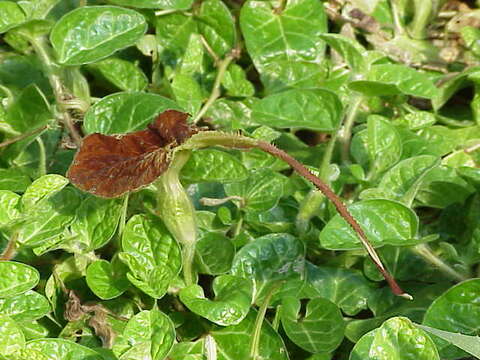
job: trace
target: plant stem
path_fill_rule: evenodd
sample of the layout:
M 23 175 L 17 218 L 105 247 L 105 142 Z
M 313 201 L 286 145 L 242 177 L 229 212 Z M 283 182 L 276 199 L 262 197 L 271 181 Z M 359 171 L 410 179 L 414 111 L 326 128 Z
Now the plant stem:
M 188 286 L 194 284 L 193 266 L 195 251 L 195 244 L 191 245 L 185 245 L 183 246 L 182 255 L 183 253 L 182 260 L 184 279 L 187 287 Z
M 124 197 L 122 207 L 121 214 L 118 231 L 119 236 L 121 239 L 125 226 L 126 222 L 127 212 L 129 197 L 129 193 L 127 193 Z
M 341 157 L 343 162 L 349 162 L 350 143 L 352 130 L 357 113 L 359 108 L 362 101 L 362 96 L 357 94 L 350 106 L 348 115 L 345 120 L 343 127 L 340 131 L 340 134 L 338 135 L 338 139 L 341 145 Z
M 280 321 L 281 313 L 282 309 L 282 305 L 278 305 L 275 312 L 275 316 L 272 323 L 272 328 L 276 331 L 278 330 Z
M 10 260 L 15 257 L 16 251 L 16 243 L 18 235 L 16 231 L 10 238 L 7 244 L 7 245 L 0 256 L 0 260 Z
M 273 285 L 263 302 L 258 311 L 254 327 L 254 332 L 252 338 L 250 352 L 250 358 L 253 360 L 257 360 L 258 358 L 259 345 L 260 341 L 261 330 L 266 313 L 268 306 L 273 295 L 278 288 L 282 283 L 278 283 Z
M 0 148 L 3 147 L 10 145 L 14 143 L 22 140 L 29 137 L 30 136 L 40 133 L 47 129 L 47 125 L 45 125 L 43 126 L 26 133 L 20 135 L 0 143 Z
M 60 71 L 58 66 L 54 63 L 49 54 L 46 42 L 44 37 L 35 37 L 29 39 L 35 51 L 41 60 L 46 71 L 47 76 L 52 87 L 60 113 L 60 120 L 71 135 L 73 140 L 77 146 L 80 146 L 82 138 L 76 129 L 71 118 L 67 108 L 64 107 L 65 100 L 71 97 L 66 93 L 59 74 Z
M 436 267 L 442 272 L 451 278 L 457 281 L 463 281 L 469 278 L 459 273 L 432 252 L 431 248 L 426 244 L 420 244 L 413 247 L 412 250 L 415 253 L 419 255 L 426 261 Z
M 394 25 L 394 30 L 395 36 L 399 36 L 404 34 L 406 32 L 405 31 L 400 20 L 399 14 L 399 10 L 397 4 L 397 0 L 391 0 L 389 1 L 391 8 L 393 17 Z
M 39 162 L 38 169 L 39 177 L 40 177 L 47 174 L 46 157 L 46 151 L 45 146 L 43 140 L 39 137 L 37 137 L 36 140 L 38 144 L 39 148 Z
M 212 91 L 208 99 L 201 109 L 197 114 L 193 120 L 193 123 L 196 124 L 205 114 L 210 107 L 214 102 L 221 94 L 220 89 L 222 80 L 227 69 L 229 65 L 235 57 L 233 51 L 217 64 L 218 68 L 217 74 L 215 80 Z

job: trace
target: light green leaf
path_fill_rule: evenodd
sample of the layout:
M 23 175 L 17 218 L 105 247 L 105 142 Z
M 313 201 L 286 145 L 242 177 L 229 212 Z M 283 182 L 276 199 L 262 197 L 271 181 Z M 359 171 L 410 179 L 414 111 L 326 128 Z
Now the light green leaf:
M 57 58 L 60 63 L 66 65 L 79 65 L 94 62 L 106 57 L 121 49 L 133 45 L 147 31 L 147 25 L 144 17 L 135 11 L 125 8 L 105 6 L 82 6 L 68 13 L 57 22 L 51 32 L 50 39 L 53 47 L 57 54 Z
M 221 58 L 225 56 L 228 52 L 232 50 L 235 45 L 236 37 L 234 20 L 228 7 L 221 0 L 206 0 L 201 3 L 198 15 L 198 25 L 200 32 L 203 36 L 216 55 Z
M 20 195 L 10 191 L 6 190 L 0 190 L 0 227 L 8 224 L 20 215 L 19 207 L 20 199 Z
M 140 312 L 130 319 L 126 326 L 122 336 L 128 344 L 128 349 L 119 356 L 119 360 L 135 360 L 142 359 L 163 360 L 171 349 L 175 340 L 175 330 L 172 322 L 167 315 L 158 310 L 153 310 L 147 311 L 145 310 Z
M 40 277 L 38 271 L 34 268 L 26 264 L 12 261 L 0 261 L 0 274 L 3 274 L 0 278 L 0 299 L 12 297 L 24 293 L 37 285 Z
M 116 258 L 111 263 L 105 260 L 98 260 L 90 264 L 86 272 L 86 281 L 89 288 L 101 299 L 106 300 L 115 298 L 121 295 L 129 287 L 129 283 L 126 274 L 129 268 L 126 266 Z
M 430 112 L 426 111 L 414 111 L 416 112 L 406 114 L 406 115 L 396 120 L 396 122 L 407 125 L 410 130 L 419 130 L 425 128 L 427 128 L 432 125 L 436 124 L 436 119 L 435 115 Z
M 309 299 L 306 305 L 306 312 L 304 316 L 299 315 L 301 305 L 300 299 L 292 296 L 288 296 L 283 299 L 281 310 L 281 319 L 282 325 L 287 335 L 294 343 L 307 351 L 314 353 L 332 351 L 338 347 L 344 338 L 345 323 L 338 307 L 328 300 L 320 297 Z
M 200 109 L 204 99 L 203 93 L 199 83 L 195 80 L 193 76 L 179 72 L 175 74 L 171 85 L 173 93 L 178 104 L 185 109 L 186 112 L 193 116 L 197 114 Z
M 193 312 L 219 325 L 224 326 L 235 325 L 241 322 L 248 314 L 252 300 L 253 292 L 253 284 L 251 280 L 245 279 L 231 275 L 222 275 L 215 278 L 212 285 L 215 296 L 215 300 L 210 300 L 205 297 L 203 289 L 198 285 L 191 285 L 181 290 L 180 295 L 180 300 Z
M 124 6 L 141 8 L 164 9 L 168 9 L 185 10 L 190 8 L 194 0 L 108 0 L 110 3 L 119 5 Z
M 220 98 L 214 102 L 212 106 L 208 110 L 206 114 L 211 120 L 214 125 L 218 126 L 230 131 L 233 130 L 243 129 L 247 127 L 256 125 L 251 116 L 252 114 L 252 109 L 255 103 L 260 100 L 256 98 L 247 98 L 240 101 L 236 101 Z
M 342 115 L 342 106 L 339 99 L 334 93 L 327 90 L 318 89 L 314 90 L 289 90 L 268 96 L 254 104 L 252 118 L 256 123 L 272 127 L 287 128 L 294 127 L 322 131 L 335 131 L 339 127 Z
M 143 129 L 156 118 L 157 115 L 168 109 L 182 110 L 175 102 L 162 96 L 150 93 L 134 92 L 123 92 L 111 94 L 103 98 L 98 102 L 91 106 L 85 115 L 84 122 L 84 130 L 89 134 L 97 132 L 104 134 L 121 134 Z
M 229 182 L 233 182 L 245 180 L 248 176 L 248 172 L 240 161 L 235 157 L 227 152 L 213 149 L 201 150 L 193 151 L 189 159 L 181 171 L 181 175 L 182 179 L 192 183 L 205 182 L 220 182 L 224 183 Z
M 142 91 L 148 84 L 148 80 L 146 76 L 140 68 L 132 62 L 113 57 L 97 62 L 86 67 L 95 74 L 98 74 L 119 89 L 125 91 Z
M 26 190 L 22 197 L 21 201 L 21 205 L 24 210 L 29 210 L 34 206 L 40 201 L 54 195 L 63 189 L 68 183 L 68 179 L 60 175 L 53 174 L 49 174 L 41 177 L 33 182 Z
M 0 13 L 3 16 L 0 16 L 0 33 L 3 33 L 16 26 L 22 23 L 26 20 L 26 16 L 22 9 L 19 5 L 14 2 L 8 1 L 0 1 Z
M 403 360 L 407 359 L 426 360 L 440 360 L 437 350 L 432 340 L 424 331 L 417 328 L 408 318 L 398 317 L 394 317 L 384 322 L 381 327 L 363 336 L 355 346 L 350 356 L 350 360 Z
M 26 349 L 29 350 L 37 351 L 45 355 L 48 360 L 99 360 L 103 360 L 103 357 L 93 350 L 87 347 L 68 340 L 53 338 L 49 338 L 47 339 L 37 339 L 27 342 Z
M 24 335 L 19 327 L 14 320 L 7 316 L 3 314 L 0 317 L 0 355 L 13 355 L 22 349 L 25 345 L 25 339 Z
M 222 80 L 222 85 L 227 91 L 227 95 L 233 97 L 249 97 L 254 95 L 255 89 L 252 83 L 247 79 L 246 74 L 243 68 L 236 64 L 230 64 Z
M 341 55 L 350 68 L 355 71 L 358 72 L 365 70 L 366 64 L 365 58 L 367 54 L 367 52 L 363 46 L 362 46 L 355 40 L 339 34 L 328 33 L 326 34 L 321 34 L 320 38 Z
M 39 319 L 46 315 L 51 311 L 49 302 L 44 296 L 34 291 L 30 290 L 27 292 L 0 300 L 0 312 L 4 315 L 8 316 L 17 322 L 30 322 L 34 320 Z
M 403 243 L 410 244 L 410 240 L 415 238 L 417 235 L 419 221 L 416 215 L 413 211 L 402 204 L 388 200 L 366 200 L 354 203 L 348 207 L 349 211 L 361 226 L 370 242 L 375 247 L 385 245 L 391 243 L 397 245 Z M 341 216 L 337 214 L 328 222 L 319 235 L 321 245 L 327 249 L 336 250 L 344 250 L 361 249 L 362 247 L 357 235 Z

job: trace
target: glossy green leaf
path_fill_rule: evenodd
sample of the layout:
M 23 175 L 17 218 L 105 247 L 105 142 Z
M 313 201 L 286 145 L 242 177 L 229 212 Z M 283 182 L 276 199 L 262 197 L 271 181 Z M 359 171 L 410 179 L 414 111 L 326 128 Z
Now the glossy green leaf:
M 43 176 L 36 180 L 30 185 L 22 196 L 21 205 L 24 210 L 28 210 L 35 205 L 41 200 L 49 197 L 57 193 L 63 189 L 68 183 L 68 179 L 60 175 L 53 174 L 49 174 Z
M 283 299 L 281 310 L 281 319 L 282 325 L 287 335 L 295 344 L 308 351 L 313 353 L 324 352 L 330 352 L 337 348 L 343 340 L 345 325 L 342 315 L 338 307 L 333 303 L 326 299 L 320 297 L 309 299 L 306 305 L 306 311 L 304 315 L 300 315 L 301 304 L 300 299 L 290 296 Z
M 180 295 L 180 299 L 191 311 L 219 325 L 224 326 L 235 325 L 241 322 L 248 314 L 252 300 L 253 292 L 253 284 L 250 280 L 230 275 L 222 275 L 215 278 L 212 286 L 215 296 L 215 300 L 210 300 L 205 297 L 203 289 L 198 285 L 191 285 L 181 290 Z
M 175 330 L 172 322 L 167 315 L 158 310 L 145 310 L 138 313 L 130 319 L 126 326 L 122 336 L 126 341 L 128 345 L 128 349 L 119 356 L 119 360 L 153 359 L 151 360 L 163 360 L 171 349 L 175 340 Z
M 403 65 L 391 64 L 372 65 L 364 80 L 352 81 L 348 86 L 353 90 L 361 92 L 369 96 L 379 96 L 403 94 L 430 99 L 438 96 L 438 90 L 431 79 L 426 74 Z
M 181 267 L 181 258 L 179 246 L 159 219 L 142 215 L 135 215 L 128 222 L 125 227 L 122 237 L 122 246 L 124 253 L 120 253 L 120 259 L 129 266 L 130 270 L 127 276 L 132 283 L 151 296 L 161 298 L 165 293 L 169 284 L 179 272 Z
M 355 270 L 329 267 L 323 266 L 316 266 L 307 262 L 307 283 L 311 284 L 317 296 L 327 299 L 336 304 L 342 311 L 348 315 L 355 315 L 361 311 L 367 309 L 367 304 L 374 292 L 374 290 L 368 280 L 359 272 Z
M 176 103 L 169 99 L 155 94 L 149 93 L 134 92 L 130 93 L 125 92 L 112 94 L 103 98 L 89 109 L 85 115 L 84 122 L 84 128 L 87 134 L 98 132 L 104 134 L 120 134 L 143 129 L 155 119 L 157 115 L 168 109 L 181 110 Z
M 425 155 L 420 155 L 422 156 L 411 157 L 400 162 L 383 175 L 377 189 L 389 199 L 401 202 L 410 207 L 421 186 L 426 175 L 432 170 L 439 165 L 439 159 L 433 156 Z
M 227 152 L 213 149 L 206 149 L 192 152 L 191 156 L 183 168 L 181 174 L 182 179 L 192 183 L 205 182 L 232 182 L 245 180 L 248 176 L 248 172 L 243 165 L 238 159 Z
M 194 0 L 108 0 L 109 3 L 125 6 L 142 8 L 163 9 L 169 9 L 184 10 L 190 8 Z
M 199 272 L 212 275 L 224 274 L 230 270 L 235 253 L 235 246 L 231 239 L 220 233 L 211 231 L 209 232 L 203 233 L 196 243 L 196 261 L 199 267 Z
M 364 70 L 366 66 L 365 58 L 367 54 L 366 49 L 353 39 L 339 34 L 327 33 L 329 34 L 321 34 L 319 38 L 326 42 L 329 46 L 340 54 L 351 69 L 358 72 Z
M 201 3 L 198 15 L 198 22 L 199 30 L 216 55 L 222 58 L 235 46 L 236 37 L 234 20 L 228 8 L 225 3 L 219 0 L 206 0 Z
M 0 273 L 3 274 L 0 278 L 0 298 L 9 298 L 24 293 L 37 285 L 39 281 L 39 273 L 35 268 L 23 263 L 11 261 L 0 261 Z
M 8 316 L 17 322 L 29 322 L 41 318 L 46 315 L 51 311 L 50 305 L 47 299 L 42 295 L 34 291 L 30 290 L 26 292 L 12 297 L 0 299 L 0 310 L 2 314 Z
M 102 360 L 103 358 L 95 351 L 87 347 L 68 340 L 52 338 L 46 339 L 38 339 L 27 342 L 26 347 L 27 350 L 32 350 L 37 351 L 45 355 L 48 360 L 89 360 Z
M 7 31 L 11 28 L 19 24 L 23 23 L 26 19 L 25 13 L 24 13 L 19 5 L 13 2 L 7 1 L 2 1 L 0 4 L 0 13 L 3 15 L 0 19 L 0 33 L 3 33 Z
M 256 312 L 252 310 L 243 321 L 237 325 L 230 326 L 219 329 L 215 329 L 210 332 L 216 343 L 217 348 L 218 360 L 239 359 L 250 359 L 250 352 L 252 336 L 254 332 Z M 279 360 L 287 360 L 288 357 L 286 349 L 281 337 L 270 325 L 267 321 L 263 321 L 261 328 L 259 343 L 259 357 L 264 359 Z
M 119 296 L 130 286 L 126 275 L 128 269 L 124 264 L 119 261 L 114 259 L 111 263 L 105 260 L 98 260 L 90 264 L 86 272 L 86 281 L 90 289 L 100 298 L 104 300 L 112 299 Z
M 447 341 L 461 349 L 476 357 L 476 358 L 480 358 L 480 338 L 477 336 L 469 336 L 457 333 L 449 332 L 417 324 L 416 326 L 425 331 L 441 338 L 446 341 Z
M 401 317 L 394 317 L 384 322 L 382 326 L 361 338 L 352 351 L 349 360 L 403 360 L 408 359 L 427 360 L 440 360 L 437 350 L 433 342 L 427 334 L 422 330 L 417 328 L 409 319 Z
M 147 86 L 148 80 L 146 76 L 140 68 L 131 62 L 117 58 L 112 57 L 89 65 L 88 69 L 93 72 L 98 74 L 119 89 L 123 91 L 141 91 Z
M 255 103 L 253 109 L 252 118 L 256 123 L 272 127 L 285 128 L 295 127 L 321 131 L 334 131 L 339 127 L 342 115 L 342 106 L 337 96 L 333 93 L 329 91 L 320 89 L 314 90 L 289 90 L 268 96 Z
M 186 110 L 189 114 L 193 116 L 197 114 L 200 109 L 204 99 L 204 94 L 203 96 L 202 90 L 198 82 L 191 75 L 182 73 L 176 73 L 171 85 L 172 87 L 172 91 L 178 104 Z
M 398 245 L 402 243 L 409 244 L 409 240 L 413 239 L 417 236 L 418 226 L 418 219 L 415 213 L 410 209 L 400 203 L 388 200 L 379 200 L 366 200 L 354 203 L 348 207 L 349 211 L 361 226 L 370 242 L 375 247 L 385 245 L 390 243 Z M 357 235 L 340 215 L 337 214 L 328 222 L 319 235 L 321 245 L 328 249 L 342 250 L 357 249 L 361 249 L 362 247 Z
M 370 159 L 372 163 L 372 170 L 377 174 L 382 172 L 397 162 L 401 158 L 402 148 L 401 139 L 394 127 L 387 119 L 379 116 L 369 116 L 367 123 L 367 148 Z
M 248 210 L 259 211 L 266 211 L 272 208 L 278 203 L 279 199 L 283 196 L 286 177 L 268 169 L 262 169 L 250 175 L 250 177 L 245 180 L 238 182 L 225 184 L 225 191 L 228 196 L 238 196 L 242 198 L 244 202 L 244 208 Z
M 233 97 L 250 97 L 254 95 L 255 89 L 252 83 L 247 79 L 247 75 L 243 68 L 236 64 L 230 64 L 222 80 L 222 86 L 227 90 L 226 95 Z
M 236 130 L 244 128 L 248 126 L 255 125 L 255 123 L 252 118 L 252 109 L 254 104 L 260 100 L 256 98 L 248 98 L 241 101 L 234 101 L 223 98 L 220 98 L 214 102 L 205 115 L 210 117 L 213 124 L 231 130 Z
M 423 322 L 424 325 L 437 329 L 467 335 L 476 335 L 478 332 L 478 323 L 476 320 L 479 315 L 478 303 L 480 294 L 480 279 L 470 279 L 452 287 L 439 297 L 431 304 L 426 313 Z M 443 358 L 460 358 L 466 356 L 447 341 L 434 337 L 434 340 Z
M 15 192 L 24 192 L 31 183 L 31 181 L 29 177 L 19 170 L 12 168 L 8 169 L 0 169 L 0 190 L 7 190 Z
M 99 248 L 108 243 L 115 233 L 121 215 L 122 207 L 121 202 L 117 200 L 99 198 L 94 196 L 88 196 L 80 205 L 76 213 L 76 218 L 71 227 L 71 231 L 75 239 L 71 246 L 79 251 L 88 252 Z
M 264 282 L 268 282 L 288 279 L 293 278 L 302 278 L 304 273 L 305 260 L 304 258 L 305 250 L 302 242 L 289 234 L 270 234 L 261 237 L 241 248 L 235 256 L 232 267 L 232 274 L 249 279 L 253 279 Z
M 19 327 L 14 320 L 4 314 L 0 315 L 0 355 L 6 355 L 6 356 L 15 354 L 25 346 L 25 339 L 24 335 Z
M 53 117 L 50 111 L 50 107 L 45 96 L 39 88 L 32 84 L 23 89 L 19 95 L 12 104 L 8 107 L 8 111 L 6 117 L 6 121 L 16 132 L 24 133 L 40 127 L 46 124 L 48 120 Z
M 265 72 L 265 68 L 268 64 L 280 61 L 296 62 L 301 61 L 309 62 L 318 64 L 323 58 L 325 46 L 319 35 L 327 31 L 327 19 L 322 4 L 312 0 L 293 0 L 286 2 L 284 10 L 276 9 L 276 2 L 249 0 L 243 5 L 240 16 L 240 24 L 248 52 L 252 59 L 257 69 L 261 74 Z
M 61 64 L 70 65 L 79 65 L 94 62 L 104 58 L 123 48 L 133 45 L 146 31 L 147 25 L 144 17 L 135 11 L 125 8 L 105 6 L 83 6 L 68 13 L 56 23 L 50 35 L 50 40 L 57 54 L 57 59 Z
M 407 114 L 397 120 L 401 124 L 407 125 L 410 130 L 417 130 L 421 129 L 426 128 L 436 123 L 436 119 L 435 115 L 430 112 L 424 111 L 415 111 L 415 112 Z
M 19 208 L 20 199 L 20 195 L 10 191 L 6 190 L 0 190 L 0 227 L 6 225 L 12 221 L 20 215 Z

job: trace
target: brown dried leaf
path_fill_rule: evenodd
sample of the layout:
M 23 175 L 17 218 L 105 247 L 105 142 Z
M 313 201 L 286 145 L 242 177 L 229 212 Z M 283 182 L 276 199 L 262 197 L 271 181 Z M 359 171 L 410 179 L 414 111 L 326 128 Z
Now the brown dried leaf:
M 153 124 L 149 125 L 147 129 L 123 135 L 104 135 L 97 133 L 89 135 L 85 138 L 66 175 L 74 185 L 83 190 L 98 196 L 108 198 L 118 197 L 128 192 L 136 190 L 153 182 L 169 167 L 171 150 L 196 132 L 196 128 L 191 127 L 186 123 L 187 114 L 173 110 L 167 110 L 158 116 Z

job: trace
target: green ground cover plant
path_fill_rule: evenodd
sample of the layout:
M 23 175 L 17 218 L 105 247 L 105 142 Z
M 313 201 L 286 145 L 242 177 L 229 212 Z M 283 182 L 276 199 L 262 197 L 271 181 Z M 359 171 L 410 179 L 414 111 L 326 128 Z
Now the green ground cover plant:
M 105 0 L 21 0 L 0 2 L 0 359 L 17 360 L 231 360 L 290 359 L 321 360 L 480 359 L 480 167 L 480 10 L 476 1 L 416 0 L 325 1 L 315 0 Z M 164 115 L 189 113 L 187 120 Z

